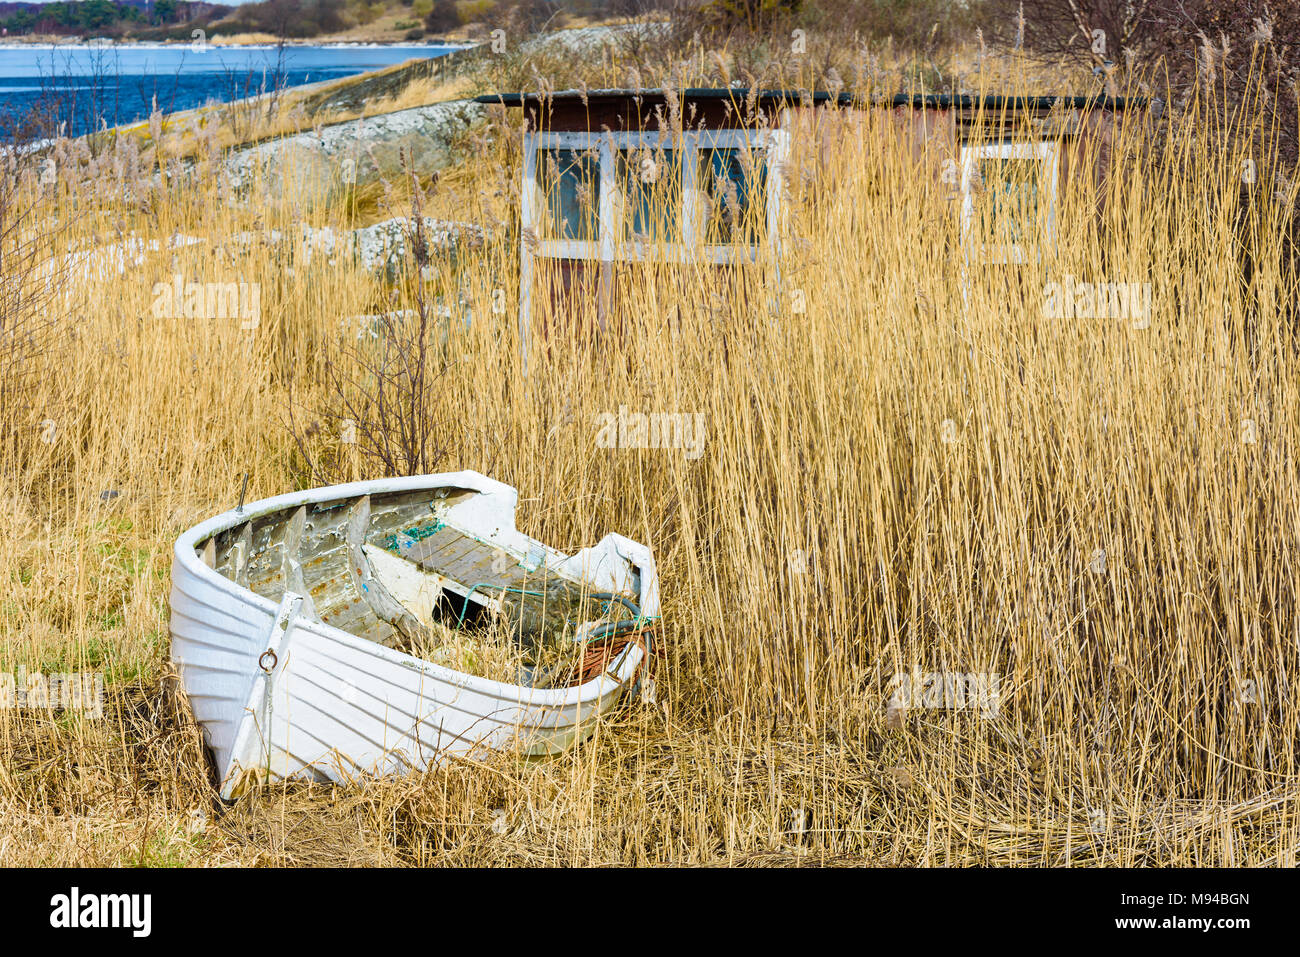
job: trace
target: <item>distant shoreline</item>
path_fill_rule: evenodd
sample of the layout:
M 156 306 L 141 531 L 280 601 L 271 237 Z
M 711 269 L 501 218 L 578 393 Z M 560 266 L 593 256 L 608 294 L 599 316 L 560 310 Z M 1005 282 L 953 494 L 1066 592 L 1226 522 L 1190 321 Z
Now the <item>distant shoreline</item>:
M 203 46 L 178 43 L 141 43 L 101 46 L 90 44 L 10 44 L 0 47 L 0 128 L 4 137 L 22 141 L 47 139 L 54 135 L 80 136 L 105 127 L 126 128 L 146 119 L 154 113 L 180 114 L 212 104 L 241 101 L 272 92 L 336 83 L 351 77 L 373 73 L 398 76 L 407 65 L 475 55 L 458 44 L 410 41 L 403 43 L 318 41 L 281 46 L 259 42 Z M 383 79 L 371 84 L 384 87 Z
M 166 48 L 191 46 L 193 40 L 150 40 L 146 41 L 129 39 L 118 40 L 94 38 L 30 38 L 0 37 L 0 48 L 44 48 L 97 47 Z M 473 42 L 428 38 L 419 40 L 370 40 L 286 39 L 282 41 L 285 47 L 351 48 L 391 47 L 439 47 L 457 49 L 468 49 L 480 44 Z M 206 41 L 207 46 L 237 48 L 277 48 L 282 42 L 226 42 L 219 36 Z

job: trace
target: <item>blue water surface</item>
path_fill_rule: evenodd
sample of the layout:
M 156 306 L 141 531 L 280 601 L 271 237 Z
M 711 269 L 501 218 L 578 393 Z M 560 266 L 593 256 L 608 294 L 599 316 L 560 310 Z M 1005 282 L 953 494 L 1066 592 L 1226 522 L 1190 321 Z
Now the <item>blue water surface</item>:
M 7 139 L 33 139 L 57 134 L 78 135 L 107 126 L 123 125 L 147 118 L 155 106 L 166 113 L 300 85 L 335 79 L 415 59 L 440 56 L 458 48 L 439 44 L 356 45 L 214 46 L 206 44 L 91 45 L 13 45 L 0 47 L 0 133 Z

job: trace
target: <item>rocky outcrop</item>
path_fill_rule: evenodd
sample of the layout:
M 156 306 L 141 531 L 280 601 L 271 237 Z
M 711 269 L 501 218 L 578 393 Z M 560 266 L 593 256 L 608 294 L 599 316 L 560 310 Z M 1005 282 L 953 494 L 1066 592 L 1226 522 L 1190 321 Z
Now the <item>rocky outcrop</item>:
M 307 207 L 336 199 L 349 189 L 403 176 L 403 159 L 423 176 L 445 167 L 453 161 L 453 144 L 458 134 L 486 117 L 486 108 L 469 100 L 454 100 L 330 125 L 233 151 L 224 161 L 230 185 L 239 191 L 261 175 L 275 191 L 283 190 Z
M 271 189 L 293 197 L 302 207 L 331 202 L 352 188 L 401 177 L 403 157 L 423 176 L 452 164 L 454 139 L 464 130 L 486 118 L 488 108 L 467 98 L 341 122 L 234 150 L 225 161 L 227 175 L 237 192 L 250 184 L 257 175 L 267 176 Z M 472 69 L 487 53 L 488 45 L 481 45 L 436 58 L 414 61 L 396 70 L 378 72 L 341 87 L 333 83 L 303 102 L 310 116 L 334 109 L 359 109 L 370 102 L 399 94 L 414 79 L 431 76 L 450 77 Z M 633 43 L 652 43 L 669 31 L 666 22 L 642 22 L 612 26 L 579 28 L 527 38 L 522 47 L 525 53 L 561 53 L 571 56 L 594 56 L 605 46 Z

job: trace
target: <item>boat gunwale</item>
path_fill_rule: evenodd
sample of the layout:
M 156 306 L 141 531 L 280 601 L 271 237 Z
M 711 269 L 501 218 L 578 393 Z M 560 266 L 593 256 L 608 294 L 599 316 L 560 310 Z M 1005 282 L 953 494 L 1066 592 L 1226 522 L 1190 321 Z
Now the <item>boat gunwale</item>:
M 253 520 L 285 509 L 338 500 L 344 505 L 347 499 L 364 495 L 387 494 L 452 487 L 468 488 L 483 494 L 506 494 L 511 500 L 511 529 L 528 538 L 513 525 L 517 489 L 473 471 L 465 470 L 460 472 L 368 480 L 285 493 L 238 507 L 212 517 L 184 531 L 176 540 L 173 558 L 180 569 L 275 618 L 279 604 L 230 579 L 202 561 L 196 551 L 199 543 Z M 327 632 L 325 636 L 440 681 L 525 707 L 546 709 L 588 705 L 629 686 L 645 653 L 639 644 L 629 644 L 600 676 L 573 687 L 545 689 L 498 681 L 449 668 L 387 647 L 321 621 L 306 618 L 299 626 Z M 176 585 L 176 574 L 173 570 L 173 589 Z

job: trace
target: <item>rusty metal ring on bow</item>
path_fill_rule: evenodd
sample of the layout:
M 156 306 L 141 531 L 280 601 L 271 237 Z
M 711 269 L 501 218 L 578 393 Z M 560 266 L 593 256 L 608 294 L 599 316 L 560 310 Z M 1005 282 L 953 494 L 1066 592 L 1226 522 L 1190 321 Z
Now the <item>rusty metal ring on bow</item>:
M 275 668 L 278 663 L 278 658 L 274 651 L 268 650 L 262 653 L 258 660 L 259 667 L 265 672 L 269 674 Z M 270 661 L 270 666 L 265 663 L 269 655 Z

